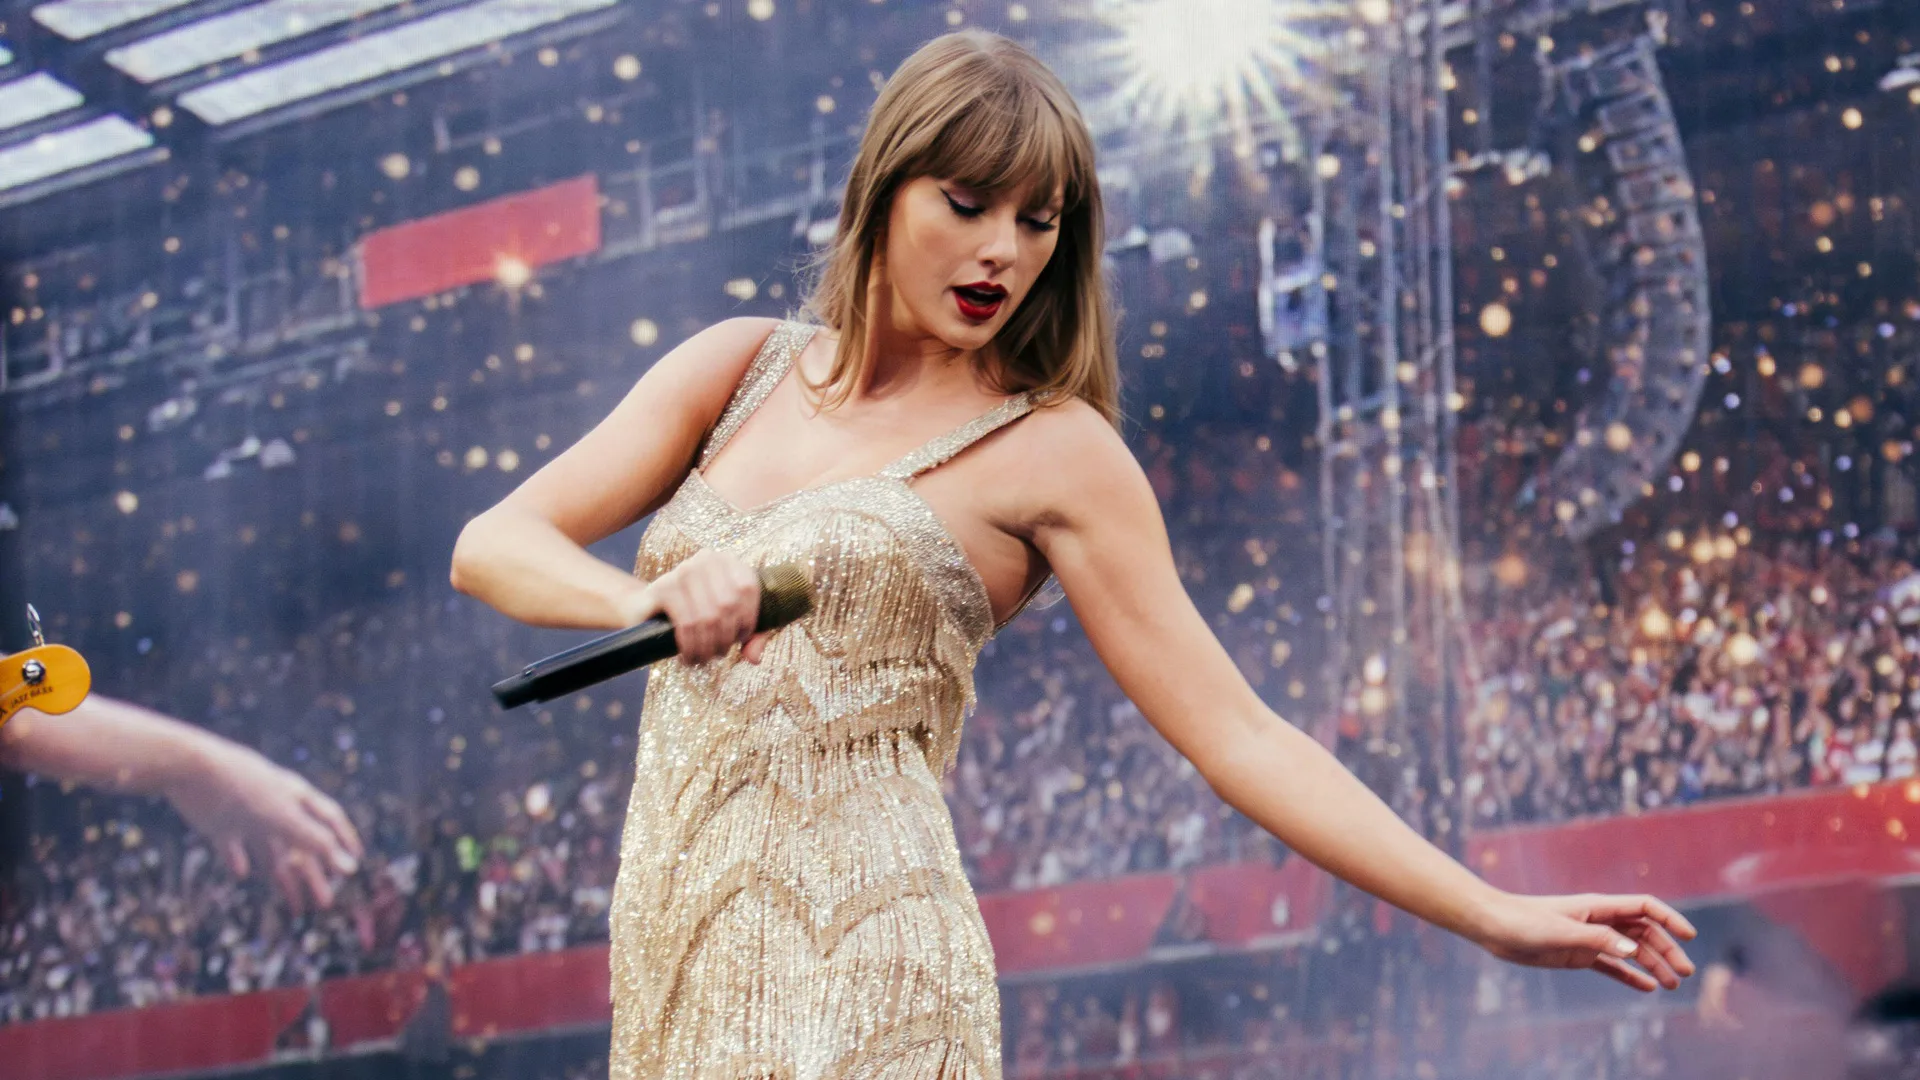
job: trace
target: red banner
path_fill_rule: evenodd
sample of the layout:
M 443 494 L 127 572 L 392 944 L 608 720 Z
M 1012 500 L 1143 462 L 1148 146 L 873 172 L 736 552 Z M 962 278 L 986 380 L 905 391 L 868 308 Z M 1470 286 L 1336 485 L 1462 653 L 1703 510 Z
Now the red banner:
M 533 268 L 596 251 L 601 243 L 599 196 L 596 177 L 590 175 L 380 230 L 366 236 L 360 244 L 361 306 L 368 309 L 493 279 L 511 282 Z
M 609 947 L 600 945 L 471 964 L 453 970 L 450 982 L 454 1009 L 453 1030 L 459 1036 L 491 1036 L 496 1034 L 611 1022 Z
M 341 1046 L 394 1037 L 420 1004 L 425 992 L 425 977 L 416 970 L 328 980 L 320 989 L 322 1014 L 328 1023 L 333 1044 Z
M 1205 940 L 1222 946 L 1242 946 L 1266 939 L 1310 933 L 1319 921 L 1330 890 L 1331 879 L 1303 859 L 1295 858 L 1278 867 L 1261 864 L 1227 864 L 1197 869 L 1188 876 L 1185 896 L 1204 919 Z
M 87 1080 L 216 1068 L 234 1063 L 263 1061 L 269 1056 L 277 1035 L 296 1019 L 308 1003 L 305 989 L 283 989 L 242 995 L 226 995 L 150 1008 L 117 1010 L 81 1017 L 0 1026 L 0 1075 L 37 1080 Z
M 1054 968 L 1083 966 L 1135 958 L 1145 954 L 1170 907 L 1180 881 L 1174 874 L 1142 875 L 1074 884 L 1054 889 L 986 895 L 979 898 L 999 969 L 1002 975 Z
M 1474 836 L 1469 843 L 1469 864 L 1489 881 L 1512 890 L 1542 893 L 1589 891 L 1653 892 L 1675 902 L 1753 895 L 1788 886 L 1804 886 L 1850 879 L 1877 879 L 1920 873 L 1920 851 L 1913 834 L 1920 829 L 1920 780 L 1759 799 L 1729 801 L 1635 816 L 1494 830 Z

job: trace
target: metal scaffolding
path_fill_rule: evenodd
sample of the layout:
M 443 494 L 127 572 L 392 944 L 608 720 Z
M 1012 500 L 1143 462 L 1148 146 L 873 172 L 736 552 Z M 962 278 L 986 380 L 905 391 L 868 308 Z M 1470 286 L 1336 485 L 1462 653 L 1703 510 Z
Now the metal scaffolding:
M 1313 202 L 1324 227 L 1325 271 L 1320 280 L 1329 327 L 1324 347 L 1316 349 L 1325 595 L 1321 602 L 1328 632 L 1326 742 L 1340 742 L 1350 761 L 1403 814 L 1443 845 L 1458 850 L 1460 815 L 1453 810 L 1462 689 L 1472 658 L 1460 594 L 1455 441 L 1456 391 L 1448 182 L 1450 167 L 1442 77 L 1445 43 L 1429 33 L 1443 5 L 1436 0 L 1398 0 L 1385 20 L 1362 24 L 1372 62 L 1352 88 L 1349 115 L 1328 118 L 1320 129 Z

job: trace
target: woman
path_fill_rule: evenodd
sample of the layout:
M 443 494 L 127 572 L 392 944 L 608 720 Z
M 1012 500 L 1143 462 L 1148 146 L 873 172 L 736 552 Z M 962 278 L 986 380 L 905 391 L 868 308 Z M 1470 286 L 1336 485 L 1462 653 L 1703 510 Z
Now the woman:
M 614 1076 L 999 1076 L 998 1009 L 991 949 L 959 857 L 937 778 L 952 759 L 980 646 L 1054 574 L 1119 685 L 1224 799 L 1310 860 L 1399 906 L 1522 963 L 1592 968 L 1638 988 L 1673 987 L 1693 969 L 1671 935 L 1693 933 L 1674 911 L 1650 897 L 1527 898 L 1495 891 L 1417 836 L 1316 743 L 1269 711 L 1242 678 L 1181 589 L 1151 488 L 1115 430 L 1117 370 L 1100 268 L 1102 212 L 1089 133 L 1063 85 L 1013 42 L 971 31 L 939 38 L 907 60 L 880 94 L 851 172 L 835 237 L 809 308 L 824 327 L 736 318 L 701 332 L 657 363 L 605 421 L 465 529 L 454 552 L 453 584 L 515 618 L 541 625 L 615 629 L 663 612 L 673 621 L 681 657 L 655 669 L 648 687 L 613 923 Z M 808 563 L 818 596 L 815 613 L 778 633 L 754 635 L 757 565 Z M 657 509 L 629 577 L 581 550 Z

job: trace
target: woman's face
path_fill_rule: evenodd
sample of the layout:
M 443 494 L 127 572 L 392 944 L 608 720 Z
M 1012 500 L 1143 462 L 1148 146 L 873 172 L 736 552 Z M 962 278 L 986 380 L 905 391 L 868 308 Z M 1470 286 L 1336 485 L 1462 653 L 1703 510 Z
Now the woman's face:
M 989 344 L 1026 296 L 1057 247 L 1061 196 L 1057 189 L 1040 210 L 1031 209 L 1035 195 L 1025 188 L 990 196 L 934 177 L 920 177 L 902 186 L 893 200 L 884 254 L 886 275 L 891 287 L 891 319 L 894 330 L 930 336 L 957 350 L 974 351 Z

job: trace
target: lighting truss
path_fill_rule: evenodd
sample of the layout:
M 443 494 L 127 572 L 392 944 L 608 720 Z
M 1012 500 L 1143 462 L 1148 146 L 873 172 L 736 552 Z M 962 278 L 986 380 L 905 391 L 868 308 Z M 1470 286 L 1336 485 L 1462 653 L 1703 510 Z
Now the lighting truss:
M 32 8 L 33 19 L 69 40 L 80 40 L 184 6 L 192 0 L 57 0 Z
M 40 120 L 78 106 L 85 100 L 82 94 L 44 72 L 35 73 L 0 85 L 0 132 Z
M 1441 39 L 1423 28 L 1437 24 L 1438 0 L 1395 0 L 1382 19 L 1362 19 L 1364 68 L 1345 83 L 1347 106 L 1318 117 L 1313 155 L 1305 165 L 1313 184 L 1310 226 L 1323 243 L 1321 272 L 1294 283 L 1300 310 L 1325 318 L 1325 339 L 1315 347 L 1324 596 L 1322 607 L 1329 637 L 1325 710 L 1315 727 L 1323 742 L 1337 744 L 1335 722 L 1343 713 L 1359 725 L 1360 737 L 1340 747 L 1363 778 L 1439 844 L 1459 851 L 1463 824 L 1454 782 L 1467 686 L 1478 681 L 1461 591 L 1455 445 L 1456 390 L 1448 143 Z
M 190 90 L 179 97 L 179 104 L 212 125 L 224 125 L 406 71 L 583 14 L 612 7 L 620 0 L 552 0 L 532 5 L 523 0 L 486 0 L 461 7 Z
M 403 0 L 271 0 L 175 28 L 106 52 L 106 60 L 111 65 L 139 81 L 151 83 L 190 72 L 204 66 L 357 18 L 399 4 Z
M 50 178 L 154 147 L 154 140 L 150 133 L 118 116 L 104 116 L 74 126 L 38 136 L 28 141 L 0 149 L 0 192 L 11 191 Z

